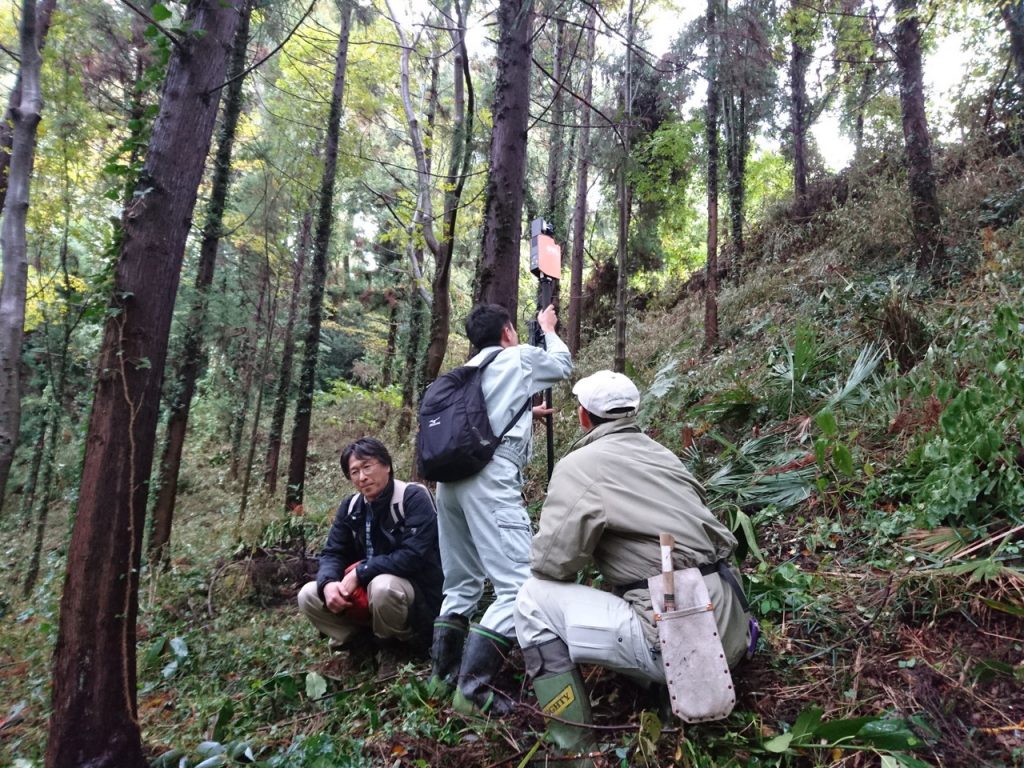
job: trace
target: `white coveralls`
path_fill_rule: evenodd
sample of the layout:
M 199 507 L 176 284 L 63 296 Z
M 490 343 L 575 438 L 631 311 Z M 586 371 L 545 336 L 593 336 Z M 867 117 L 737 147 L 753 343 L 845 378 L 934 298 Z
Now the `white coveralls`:
M 444 572 L 444 596 L 440 615 L 457 614 L 471 618 L 483 594 L 485 577 L 491 581 L 496 596 L 478 624 L 502 635 L 514 635 L 512 609 L 518 590 L 528 577 L 532 528 L 522 500 L 522 471 L 531 453 L 532 415 L 529 407 L 503 439 L 490 463 L 482 471 L 464 480 L 439 483 L 436 489 L 440 549 Z M 497 435 L 505 428 L 529 397 L 568 377 L 573 369 L 569 349 L 554 332 L 545 333 L 546 350 L 524 344 L 504 349 L 484 371 L 481 384 L 492 429 Z M 492 346 L 482 350 L 467 364 L 476 366 L 497 348 Z

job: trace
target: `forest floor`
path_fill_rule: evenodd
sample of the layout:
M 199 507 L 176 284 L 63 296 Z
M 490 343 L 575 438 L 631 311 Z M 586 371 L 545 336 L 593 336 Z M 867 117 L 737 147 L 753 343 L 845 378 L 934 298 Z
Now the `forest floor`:
M 984 356 L 1011 346 L 1000 362 L 1019 363 L 1024 313 L 1024 220 L 1017 214 L 998 225 L 978 225 L 986 194 L 1022 198 L 1020 159 L 973 157 L 944 188 L 946 209 L 956 211 L 957 278 L 944 287 L 924 285 L 905 266 L 906 229 L 895 180 L 865 181 L 856 205 L 822 210 L 812 221 L 796 224 L 781 215 L 751 239 L 748 261 L 734 265 L 720 297 L 723 341 L 710 353 L 701 353 L 703 300 L 685 289 L 661 292 L 629 324 L 631 370 L 646 395 L 640 418 L 649 431 L 683 456 L 710 488 L 714 508 L 736 525 L 748 548 L 742 567 L 764 633 L 759 654 L 734 673 L 739 700 L 730 718 L 687 727 L 663 714 L 657 694 L 598 668 L 585 668 L 601 747 L 594 764 L 610 766 L 1024 766 L 1024 545 L 1020 507 L 1000 505 L 995 491 L 1024 494 L 1019 412 L 1022 393 L 985 384 L 1010 374 Z M 367 432 L 380 436 L 392 449 L 400 475 L 412 452 L 393 411 L 340 406 L 316 421 L 304 514 L 286 514 L 277 500 L 259 499 L 239 520 L 237 481 L 230 478 L 217 437 L 188 446 L 169 571 L 158 576 L 144 570 L 139 621 L 139 714 L 145 742 L 157 765 L 360 766 L 475 766 L 566 765 L 541 738 L 544 726 L 516 659 L 508 684 L 521 690 L 522 704 L 513 716 L 489 723 L 463 719 L 427 689 L 428 661 L 391 652 L 333 653 L 296 611 L 293 595 L 315 569 L 315 558 L 339 499 L 349 492 L 335 460 L 341 445 Z M 52 515 L 41 582 L 27 599 L 20 586 L 31 540 L 30 522 L 9 511 L 0 522 L 0 766 L 38 767 L 45 744 L 50 670 L 69 506 Z M 951 423 L 958 390 L 990 394 L 972 408 L 988 422 L 1005 419 L 1004 452 L 989 461 L 953 452 L 975 436 Z M 941 448 L 938 464 L 983 470 L 990 479 L 980 496 L 950 511 L 933 492 L 936 472 L 911 472 Z M 858 350 L 873 342 L 886 353 L 858 400 L 845 387 L 859 364 Z M 577 363 L 580 376 L 609 364 L 613 338 L 596 332 Z M 557 449 L 564 453 L 576 433 L 571 418 L 557 419 Z M 525 489 L 535 515 L 544 492 L 538 465 Z M 570 402 L 567 386 L 555 391 L 556 404 Z

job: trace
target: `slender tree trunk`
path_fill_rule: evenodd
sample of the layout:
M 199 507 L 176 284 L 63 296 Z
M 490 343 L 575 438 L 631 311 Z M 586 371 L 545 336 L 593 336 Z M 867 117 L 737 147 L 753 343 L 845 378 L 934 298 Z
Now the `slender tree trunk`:
M 406 436 L 411 431 L 413 407 L 415 402 L 416 386 L 416 361 L 419 355 L 424 318 L 424 307 L 425 303 L 416 290 L 410 291 L 409 322 L 405 353 L 405 373 L 403 377 L 402 400 L 402 409 L 399 420 L 398 431 L 399 435 Z
M 807 134 L 809 127 L 807 123 L 808 109 L 806 90 L 806 74 L 811 61 L 811 54 L 798 40 L 799 32 L 795 32 L 791 45 L 791 55 L 789 71 L 791 106 L 791 127 L 793 146 L 794 209 L 797 219 L 806 215 L 807 176 Z
M 531 57 L 532 0 L 500 0 L 497 13 L 499 29 L 494 103 L 492 108 L 493 126 L 485 207 L 482 251 L 474 282 L 474 303 L 495 303 L 505 306 L 515 319 L 518 309 L 518 281 L 522 225 L 521 221 L 525 179 Z
M 920 42 L 921 37 L 916 0 L 896 0 L 897 22 L 895 34 L 897 64 L 900 75 L 900 101 L 907 162 L 912 221 L 919 270 L 938 276 L 946 269 L 945 250 L 942 238 L 941 212 L 931 158 L 930 135 L 926 117 Z
M 576 196 L 573 218 L 573 226 L 569 306 L 568 345 L 574 360 L 579 350 L 581 337 L 582 281 L 585 246 L 585 228 L 587 212 L 588 175 L 591 149 L 590 142 L 591 113 L 589 105 L 592 97 L 593 85 L 592 66 L 595 52 L 596 34 L 596 8 L 591 6 L 587 19 L 587 44 L 583 91 L 583 103 L 579 106 L 581 111 Z
M 336 67 L 324 151 L 324 168 L 320 191 L 309 298 L 307 328 L 304 344 L 304 355 L 290 448 L 290 458 L 286 504 L 288 511 L 301 506 L 303 499 L 312 406 L 314 393 L 323 300 L 327 270 L 327 258 L 333 218 L 333 202 L 343 98 L 352 7 L 350 3 L 345 0 L 341 4 L 341 27 L 336 57 Z
M 152 513 L 152 528 L 149 541 L 149 558 L 152 566 L 166 565 L 182 456 L 191 404 L 205 356 L 204 339 L 210 287 L 213 281 L 231 175 L 231 160 L 235 135 L 242 106 L 242 88 L 249 34 L 251 3 L 247 0 L 243 4 L 233 44 L 221 125 L 213 171 L 210 197 L 202 237 L 195 287 L 196 295 L 188 318 L 182 352 L 172 382 L 173 390 L 163 452 L 159 468 L 158 493 Z
M 718 343 L 717 275 L 718 271 L 718 177 L 719 151 L 718 120 L 718 31 L 716 17 L 716 0 L 708 0 L 707 19 L 708 60 L 707 73 L 708 87 L 706 109 L 707 177 L 707 197 L 708 219 L 707 254 L 705 292 L 705 328 L 704 349 L 711 349 Z
M 292 371 L 295 345 L 294 332 L 301 294 L 301 285 L 310 243 L 312 216 L 308 211 L 302 219 L 297 256 L 293 264 L 292 285 L 287 318 L 284 332 L 283 347 L 274 406 L 268 437 L 268 442 L 263 481 L 266 492 L 272 495 L 276 493 L 276 488 L 280 450 L 289 396 L 292 386 Z
M 627 264 L 631 203 L 631 189 L 628 179 L 628 170 L 630 158 L 630 138 L 632 114 L 632 50 L 634 31 L 633 0 L 629 0 L 627 14 L 627 35 L 623 92 L 622 156 L 618 184 L 618 233 L 617 256 L 617 287 L 616 294 L 614 371 L 625 372 L 626 350 L 626 315 L 628 280 Z
M 1001 0 L 1000 7 L 1000 12 L 1010 38 L 1010 52 L 1014 67 L 1015 79 L 1018 91 L 1018 97 L 1024 97 L 1024 0 Z
M 437 377 L 446 354 L 450 332 L 450 286 L 451 266 L 455 243 L 455 229 L 463 190 L 473 151 L 475 100 L 468 53 L 465 42 L 465 20 L 461 2 L 456 0 L 457 26 L 449 28 L 454 53 L 453 62 L 453 126 L 445 188 L 441 237 L 436 248 L 428 241 L 435 258 L 435 268 L 432 283 L 432 295 L 429 337 L 422 380 L 425 385 Z
M 268 278 L 264 285 L 264 291 L 267 296 L 268 306 L 264 346 L 257 373 L 256 401 L 251 430 L 248 453 L 244 464 L 243 479 L 239 512 L 239 522 L 244 520 L 248 502 L 252 471 L 259 432 L 266 377 L 269 366 L 270 356 L 273 345 L 273 333 L 276 320 L 276 303 L 277 288 L 272 289 L 269 277 L 271 269 L 268 257 L 265 267 Z
M 20 70 L 9 96 L 7 109 L 0 126 L 0 213 L 3 212 L 7 193 L 15 126 L 17 121 L 16 111 L 20 109 L 23 99 L 22 76 Z M 35 17 L 35 30 L 36 50 L 41 55 L 51 23 L 52 15 L 56 5 L 56 0 L 43 0 L 36 6 Z
M 549 148 L 546 181 L 546 218 L 552 227 L 558 240 L 564 241 L 567 234 L 566 197 L 564 173 L 565 161 L 565 129 L 564 124 L 565 102 L 563 82 L 568 79 L 568 48 L 566 36 L 566 20 L 560 16 L 556 21 L 556 45 L 553 60 L 553 77 L 554 81 L 551 111 L 551 136 Z M 558 295 L 557 286 L 553 292 L 554 297 Z
M 73 124 L 60 124 L 58 131 L 63 160 L 62 187 L 63 220 L 59 260 L 62 294 L 65 300 L 57 314 L 61 340 L 56 350 L 46 349 L 46 368 L 50 384 L 46 413 L 46 422 L 41 432 L 26 493 L 28 515 L 26 520 L 30 518 L 37 494 L 36 488 L 40 488 L 34 543 L 24 582 L 24 596 L 28 597 L 34 588 L 39 573 L 49 512 L 56 502 L 56 492 L 54 478 L 59 433 L 63 416 L 69 358 L 68 353 L 74 331 L 85 315 L 86 304 L 74 307 L 69 300 L 74 296 L 70 267 L 72 256 L 69 245 L 73 204 L 68 156 L 68 144 L 78 139 Z M 46 327 L 42 338 L 49 340 L 52 332 Z M 36 486 L 42 469 L 42 485 Z M 63 72 L 68 77 L 68 69 Z
M 11 113 L 13 124 L 12 147 L 8 172 L 5 213 L 0 234 L 0 246 L 2 250 L 2 278 L 0 282 L 0 510 L 2 507 L 7 483 L 18 441 L 21 421 L 21 390 L 20 371 L 28 269 L 26 235 L 26 227 L 37 130 L 42 108 L 40 81 L 41 58 L 38 46 L 36 4 L 33 0 L 23 0 L 19 35 L 21 59 L 19 68 L 20 100 Z
M 39 430 L 33 452 L 28 475 L 23 489 L 21 505 L 21 515 L 26 524 L 31 520 L 35 502 L 46 443 L 46 436 L 47 430 L 45 428 Z
M 465 41 L 465 22 L 462 4 L 455 0 L 456 23 L 447 25 L 453 56 L 453 126 L 444 196 L 440 239 L 434 234 L 432 204 L 433 177 L 431 172 L 434 124 L 438 102 L 437 87 L 440 55 L 435 38 L 431 66 L 431 79 L 425 140 L 421 139 L 418 119 L 413 108 L 409 78 L 409 64 L 412 48 L 401 25 L 395 21 L 395 27 L 402 47 L 401 64 L 401 92 L 409 136 L 416 161 L 417 181 L 417 201 L 410 234 L 414 240 L 422 238 L 434 257 L 435 267 L 428 301 L 431 311 L 427 353 L 418 363 L 419 381 L 428 382 L 436 378 L 444 359 L 450 330 L 450 276 L 457 214 L 472 151 L 474 99 Z M 409 250 L 414 276 L 418 280 L 422 277 L 418 265 L 422 263 L 422 248 Z M 451 19 L 451 6 L 446 3 L 440 7 L 442 19 Z
M 88 432 L 75 522 L 68 553 L 53 674 L 52 708 L 45 764 L 50 768 L 87 765 L 91 768 L 143 768 L 147 763 L 142 751 L 137 709 L 136 668 L 136 625 L 141 545 L 168 336 L 187 235 L 214 126 L 227 57 L 239 17 L 239 2 L 200 0 L 189 5 L 185 27 L 193 32 L 181 36 L 172 53 L 158 116 L 134 203 L 123 214 L 123 235 L 115 274 L 112 310 L 106 322 Z
M 744 253 L 744 244 L 743 233 L 745 217 L 745 167 L 749 143 L 749 128 L 747 120 L 747 97 L 741 86 L 739 94 L 731 95 L 723 100 L 726 113 L 724 123 L 726 138 L 727 193 L 729 200 L 730 229 L 733 248 L 737 262 L 741 260 Z
M 27 567 L 23 590 L 24 597 L 28 597 L 34 588 L 39 573 L 49 511 L 54 502 L 53 483 L 53 474 L 56 461 L 56 448 L 59 435 L 62 408 L 60 402 L 65 385 L 66 357 L 70 339 L 69 334 L 62 343 L 63 355 L 57 362 L 57 375 L 52 383 L 53 391 L 44 429 L 46 435 L 43 462 L 42 492 L 36 522 L 32 553 Z
M 385 293 L 385 298 L 388 308 L 388 334 L 386 344 L 385 360 L 383 365 L 381 386 L 386 389 L 391 386 L 393 379 L 393 373 L 397 351 L 397 340 L 399 324 L 398 312 L 400 303 L 394 291 L 390 289 Z

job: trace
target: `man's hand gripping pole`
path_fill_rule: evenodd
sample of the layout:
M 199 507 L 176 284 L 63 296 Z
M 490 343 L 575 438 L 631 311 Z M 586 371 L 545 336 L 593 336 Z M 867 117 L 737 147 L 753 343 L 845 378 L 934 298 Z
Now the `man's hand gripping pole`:
M 531 272 L 539 279 L 538 292 L 538 312 L 542 311 L 554 303 L 555 291 L 561 270 L 561 249 L 553 237 L 553 231 L 543 219 L 538 218 L 531 221 Z M 544 404 L 548 412 L 545 416 L 547 451 L 548 480 L 553 472 L 554 459 L 552 407 L 552 391 L 550 387 L 544 391 Z M 538 322 L 531 322 L 531 344 L 546 349 L 544 333 Z

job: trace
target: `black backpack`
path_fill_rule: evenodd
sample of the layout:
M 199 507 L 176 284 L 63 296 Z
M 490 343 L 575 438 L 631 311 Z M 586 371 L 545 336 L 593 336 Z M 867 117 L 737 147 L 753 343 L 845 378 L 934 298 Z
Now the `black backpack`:
M 427 388 L 421 401 L 418 418 L 417 451 L 420 475 L 430 481 L 449 482 L 467 478 L 481 471 L 490 461 L 502 438 L 518 421 L 531 402 L 528 398 L 509 424 L 496 436 L 492 430 L 481 385 L 483 371 L 502 350 L 498 349 L 476 366 L 460 366 L 439 377 Z

